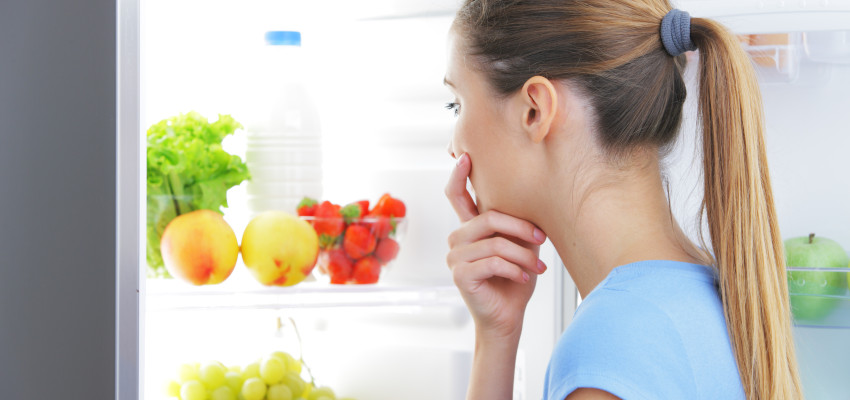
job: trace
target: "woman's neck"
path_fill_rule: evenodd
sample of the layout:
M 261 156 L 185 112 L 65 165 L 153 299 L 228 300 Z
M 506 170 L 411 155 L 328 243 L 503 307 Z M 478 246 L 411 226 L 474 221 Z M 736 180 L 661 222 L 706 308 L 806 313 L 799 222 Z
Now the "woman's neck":
M 583 199 L 564 202 L 576 193 L 571 190 L 582 185 L 552 185 L 557 188 L 547 197 L 540 200 L 549 203 L 536 205 L 533 209 L 550 211 L 545 215 L 534 215 L 533 220 L 547 235 L 552 242 L 583 298 L 593 290 L 615 267 L 638 261 L 660 259 L 699 263 L 705 263 L 704 259 L 698 258 L 699 250 L 687 238 L 673 217 L 664 192 L 657 162 L 652 162 L 638 172 L 608 180 L 608 184 L 596 186 L 585 192 Z M 598 177 L 586 181 L 599 182 Z M 564 203 L 573 204 L 573 207 L 565 207 Z

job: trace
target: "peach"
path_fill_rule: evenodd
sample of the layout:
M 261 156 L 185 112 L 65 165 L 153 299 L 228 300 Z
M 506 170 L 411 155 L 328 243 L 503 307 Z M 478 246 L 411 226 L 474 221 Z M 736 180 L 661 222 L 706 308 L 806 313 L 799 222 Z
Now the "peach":
M 281 211 L 268 211 L 258 215 L 251 220 L 243 233 L 241 250 L 244 263 L 258 281 L 266 286 L 292 286 L 304 280 L 311 272 L 317 261 L 319 245 L 318 235 L 310 224 L 294 215 Z
M 236 235 L 232 229 L 219 213 L 211 210 L 196 210 L 176 217 L 166 226 L 161 239 L 161 251 L 165 267 L 172 276 L 196 285 L 217 284 L 229 277 L 235 266 L 239 251 Z

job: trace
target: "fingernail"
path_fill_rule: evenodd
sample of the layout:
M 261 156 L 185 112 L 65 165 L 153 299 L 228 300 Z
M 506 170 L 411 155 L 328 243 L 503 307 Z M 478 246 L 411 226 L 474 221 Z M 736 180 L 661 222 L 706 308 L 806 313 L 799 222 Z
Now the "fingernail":
M 467 153 L 463 153 L 457 160 L 456 166 L 461 166 L 464 161 L 466 154 Z
M 536 239 L 541 243 L 543 243 L 546 239 L 546 237 L 543 231 L 538 228 L 535 228 L 533 234 L 535 238 Z
M 546 265 L 541 261 L 543 260 L 538 259 L 537 262 L 537 267 L 540 273 L 542 273 L 547 269 Z
M 525 272 L 523 272 L 523 279 L 526 283 L 529 279 L 529 275 Z

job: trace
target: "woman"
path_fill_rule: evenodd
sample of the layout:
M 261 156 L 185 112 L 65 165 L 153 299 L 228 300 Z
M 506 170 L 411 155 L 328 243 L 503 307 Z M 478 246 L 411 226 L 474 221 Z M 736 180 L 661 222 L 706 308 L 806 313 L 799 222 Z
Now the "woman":
M 450 32 L 450 59 L 445 81 L 457 98 L 447 106 L 455 111 L 457 122 L 449 153 L 459 160 L 445 191 L 463 224 L 449 236 L 448 266 L 475 321 L 476 343 L 468 399 L 510 399 L 515 359 L 525 309 L 538 276 L 547 268 L 538 258 L 539 245 L 550 238 L 584 300 L 553 352 L 544 384 L 545 399 L 793 399 L 802 397 L 793 346 L 782 246 L 776 219 L 765 154 L 762 105 L 754 73 L 736 38 L 713 20 L 690 17 L 663 0 L 549 0 L 531 1 L 465 0 Z M 699 101 L 704 157 L 704 210 L 712 245 L 693 245 L 673 217 L 664 192 L 661 162 L 679 130 L 686 91 L 682 76 L 687 51 L 699 49 Z M 465 188 L 467 175 L 475 191 L 475 202 Z

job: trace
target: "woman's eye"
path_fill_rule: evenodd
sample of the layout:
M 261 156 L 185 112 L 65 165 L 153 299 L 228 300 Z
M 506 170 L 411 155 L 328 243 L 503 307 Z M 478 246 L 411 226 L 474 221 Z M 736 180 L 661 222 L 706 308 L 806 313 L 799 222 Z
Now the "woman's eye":
M 450 110 L 454 110 L 454 115 L 457 116 L 459 115 L 459 111 L 460 107 L 459 103 L 454 102 L 450 102 L 445 105 L 445 108 Z

